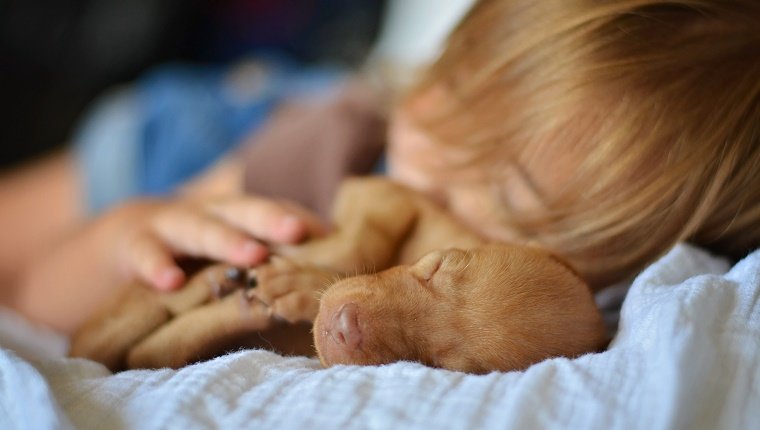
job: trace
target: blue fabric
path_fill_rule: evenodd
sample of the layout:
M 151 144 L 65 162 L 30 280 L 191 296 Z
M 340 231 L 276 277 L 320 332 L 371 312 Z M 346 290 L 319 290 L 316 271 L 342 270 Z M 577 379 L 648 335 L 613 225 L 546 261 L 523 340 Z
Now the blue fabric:
M 98 212 L 124 199 L 138 195 L 164 195 L 173 192 L 177 187 L 212 164 L 230 150 L 237 146 L 245 135 L 261 125 L 278 103 L 289 97 L 307 96 L 331 87 L 343 75 L 335 69 L 300 69 L 286 60 L 269 58 L 231 68 L 178 65 L 165 66 L 146 75 L 131 88 L 108 96 L 96 105 L 84 121 L 75 139 L 86 185 L 91 212 Z
M 160 195 L 171 192 L 177 184 L 185 181 L 215 161 L 236 144 L 245 131 L 260 124 L 268 114 L 276 102 L 276 95 L 270 92 L 265 93 L 248 105 L 232 106 L 225 99 L 220 89 L 223 72 L 219 70 L 178 67 L 167 67 L 150 75 L 140 82 L 138 89 L 144 116 L 140 138 L 141 153 L 139 189 L 146 194 Z
M 74 137 L 75 151 L 85 195 L 88 213 L 95 214 L 127 198 L 141 194 L 138 174 L 141 158 L 139 141 L 142 120 L 135 90 L 131 88 L 122 88 L 113 91 L 100 99 L 90 108 L 90 112 L 86 115 Z

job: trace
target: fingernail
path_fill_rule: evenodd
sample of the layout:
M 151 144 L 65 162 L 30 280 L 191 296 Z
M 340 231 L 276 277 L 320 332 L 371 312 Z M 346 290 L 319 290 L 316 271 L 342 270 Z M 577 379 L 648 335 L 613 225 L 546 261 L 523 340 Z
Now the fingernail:
M 156 278 L 156 286 L 165 291 L 171 290 L 180 286 L 184 279 L 184 274 L 179 268 L 175 267 L 170 267 L 161 270 L 158 274 Z
M 239 249 L 238 255 L 234 259 L 237 263 L 246 265 L 249 264 L 255 264 L 264 260 L 268 254 L 268 249 L 264 246 L 256 242 L 249 241 L 243 244 Z
M 306 232 L 304 228 L 303 222 L 298 218 L 294 216 L 285 216 L 280 223 L 280 231 L 283 235 L 283 239 L 288 240 L 297 240 L 302 239 Z

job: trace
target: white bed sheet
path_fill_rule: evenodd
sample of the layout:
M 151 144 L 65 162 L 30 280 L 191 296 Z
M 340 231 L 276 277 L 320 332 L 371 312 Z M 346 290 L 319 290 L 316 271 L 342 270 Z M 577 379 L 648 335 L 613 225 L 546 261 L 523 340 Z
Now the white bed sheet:
M 6 349 L 0 350 L 0 428 L 91 428 L 104 429 L 271 428 L 284 429 L 521 428 L 598 428 L 602 429 L 633 428 L 748 429 L 760 426 L 760 251 L 755 252 L 730 269 L 726 261 L 682 244 L 638 276 L 624 300 L 618 334 L 608 351 L 572 359 L 551 359 L 535 365 L 525 371 L 477 376 L 429 368 L 409 362 L 377 367 L 336 367 L 322 370 L 317 361 L 304 358 L 286 358 L 264 351 L 243 351 L 178 370 L 133 371 L 112 375 L 100 365 L 83 360 L 53 359 L 28 362 Z

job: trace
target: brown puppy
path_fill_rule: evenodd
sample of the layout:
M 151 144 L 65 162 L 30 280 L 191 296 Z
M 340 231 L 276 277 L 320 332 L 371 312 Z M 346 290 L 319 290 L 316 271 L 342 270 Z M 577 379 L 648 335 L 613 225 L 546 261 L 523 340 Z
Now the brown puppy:
M 108 309 L 75 336 L 71 354 L 99 359 L 98 348 L 110 348 L 109 365 L 135 367 L 177 366 L 211 356 L 231 347 L 247 345 L 274 327 L 287 327 L 291 332 L 267 337 L 266 342 L 285 341 L 305 332 L 289 324 L 314 322 L 314 343 L 323 364 L 378 364 L 401 360 L 416 360 L 432 366 L 471 372 L 520 369 L 545 358 L 559 355 L 572 356 L 600 349 L 606 341 L 605 330 L 589 289 L 573 270 L 547 252 L 530 247 L 488 244 L 459 224 L 434 203 L 411 190 L 379 177 L 347 180 L 340 190 L 334 209 L 334 231 L 330 235 L 298 246 L 276 248 L 277 257 L 243 275 L 226 276 L 224 283 L 219 278 L 222 268 L 207 269 L 182 291 L 168 295 L 142 291 Z M 134 300 L 150 302 L 144 306 L 168 309 L 171 302 L 183 303 L 164 317 L 142 320 L 142 327 L 132 327 L 127 314 L 142 319 Z M 231 293 L 216 301 L 211 287 Z M 309 348 L 290 348 L 296 354 Z M 116 348 L 112 339 L 121 338 Z
M 553 356 L 576 356 L 602 347 L 605 340 L 598 313 L 585 283 L 563 264 L 545 252 L 524 247 L 490 245 L 465 251 L 456 249 L 431 252 L 413 265 L 394 267 L 378 274 L 349 278 L 330 287 L 322 297 L 320 311 L 314 326 L 315 342 L 322 364 L 382 364 L 402 360 L 418 361 L 431 366 L 476 373 L 525 368 L 531 364 Z

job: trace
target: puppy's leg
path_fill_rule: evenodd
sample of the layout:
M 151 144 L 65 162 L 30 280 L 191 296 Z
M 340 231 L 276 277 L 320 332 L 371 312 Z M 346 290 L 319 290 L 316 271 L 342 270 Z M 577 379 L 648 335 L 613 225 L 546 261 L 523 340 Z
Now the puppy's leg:
M 217 265 L 202 270 L 192 277 L 184 288 L 172 293 L 161 293 L 141 284 L 128 285 L 124 294 L 107 306 L 75 333 L 71 340 L 70 356 L 87 358 L 100 362 L 113 371 L 122 370 L 125 366 L 126 355 L 130 348 L 175 316 L 209 301 L 215 296 L 222 295 L 235 287 L 236 279 L 231 279 L 229 266 Z
M 260 285 L 253 293 L 261 300 L 271 306 L 275 314 L 289 321 L 314 321 L 318 308 L 320 295 L 329 284 L 345 276 L 376 272 L 392 265 L 398 256 L 400 246 L 410 235 L 415 226 L 419 211 L 419 196 L 401 186 L 382 178 L 358 178 L 345 181 L 339 191 L 334 208 L 334 230 L 330 235 L 297 246 L 280 246 L 275 248 L 275 253 L 283 258 L 273 258 L 270 264 L 259 266 L 252 272 Z
M 275 322 L 267 305 L 255 300 L 251 301 L 241 289 L 222 299 L 191 310 L 170 321 L 134 347 L 129 353 L 127 361 L 129 368 L 156 368 L 167 367 L 176 368 L 218 355 L 229 347 L 238 348 L 245 344 L 245 336 L 257 336 L 259 332 L 271 329 Z
M 155 300 L 155 294 L 143 285 L 129 285 L 124 295 L 111 306 L 106 308 L 96 317 L 90 320 L 72 337 L 69 355 L 73 357 L 87 358 L 101 363 L 113 371 L 123 370 L 126 364 L 125 359 L 129 348 L 170 319 L 170 313 L 159 300 Z
M 299 263 L 324 268 L 332 272 L 350 275 L 375 272 L 389 267 L 395 262 L 400 245 L 411 233 L 415 227 L 419 212 L 419 196 L 404 187 L 382 178 L 357 178 L 344 181 L 336 198 L 333 213 L 334 231 L 327 236 L 300 245 L 275 247 L 276 253 Z
M 267 265 L 265 264 L 249 271 L 249 281 L 253 284 L 247 294 L 270 306 L 273 314 L 291 323 L 305 322 L 312 323 L 316 317 L 319 307 L 319 300 L 323 291 L 340 278 L 340 273 L 294 262 L 286 258 L 274 256 Z

